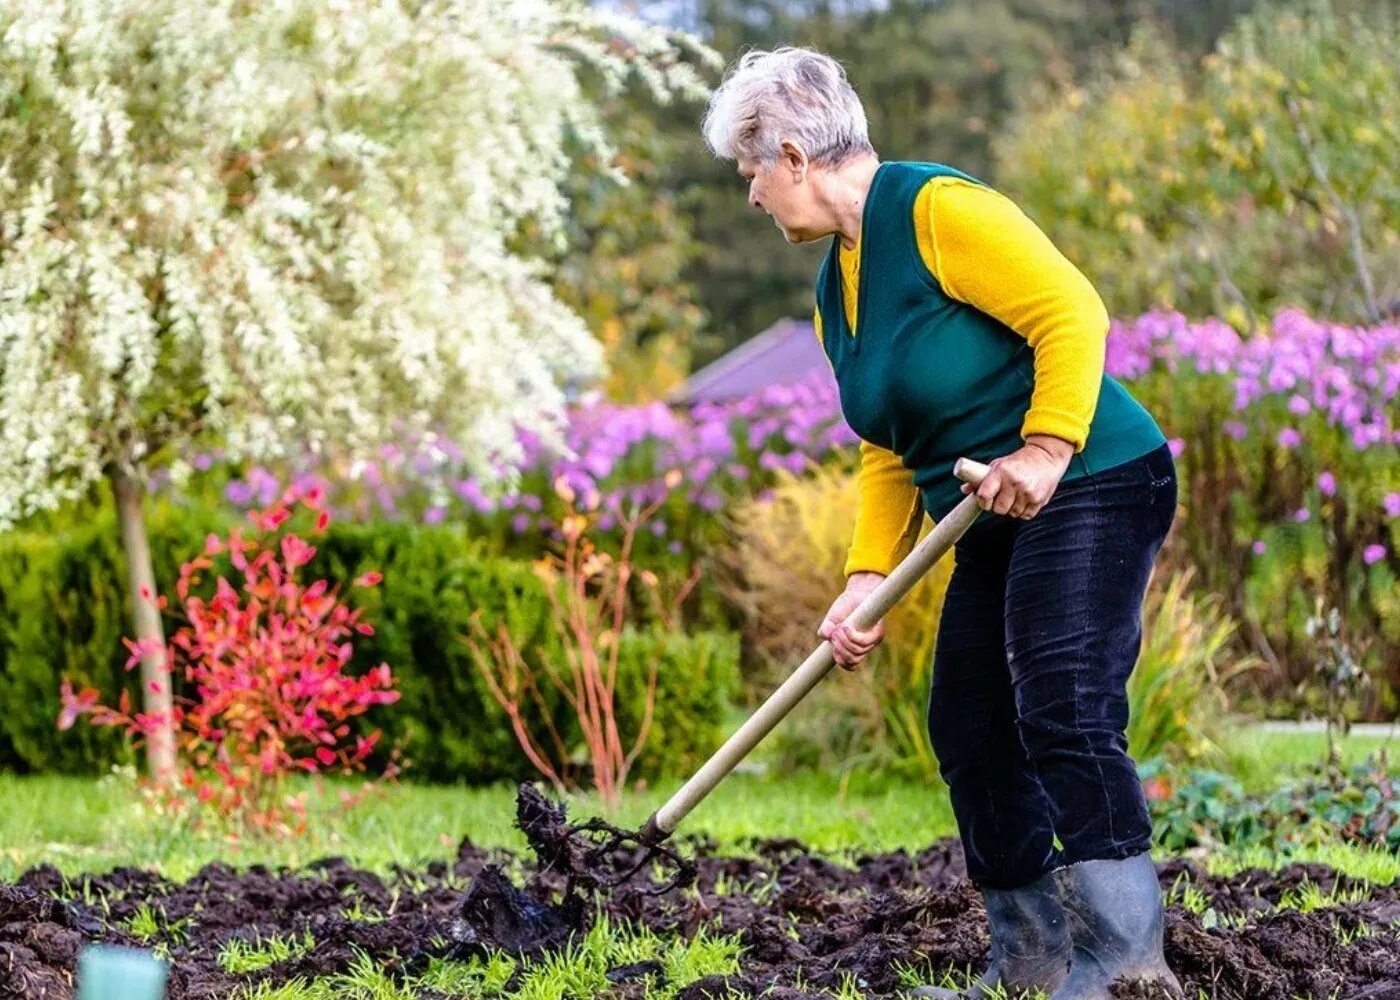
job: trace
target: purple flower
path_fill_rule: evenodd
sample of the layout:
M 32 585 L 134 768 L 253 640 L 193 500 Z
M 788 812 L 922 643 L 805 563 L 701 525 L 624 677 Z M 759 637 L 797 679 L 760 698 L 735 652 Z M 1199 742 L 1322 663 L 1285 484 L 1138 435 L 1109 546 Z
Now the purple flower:
M 293 481 L 293 488 L 300 497 L 316 489 L 320 490 L 323 495 L 329 495 L 334 485 L 321 476 L 313 473 L 304 473 L 295 477 Z
M 673 541 L 668 544 L 667 549 L 671 554 L 680 554 L 683 550 L 684 547 L 681 542 L 677 540 L 678 541 Z
M 696 443 L 699 449 L 704 453 L 720 456 L 730 455 L 734 449 L 734 439 L 727 425 L 727 421 L 717 421 L 702 423 L 697 430 Z
M 424 511 L 423 519 L 425 524 L 438 524 L 442 522 L 446 515 L 446 510 L 443 506 L 434 505 Z
M 259 503 L 263 506 L 270 505 L 282 493 L 278 478 L 260 466 L 256 466 L 250 470 L 247 478 L 249 486 L 258 495 Z
M 1263 555 L 1267 550 L 1267 544 L 1261 540 L 1255 540 L 1252 545 L 1252 550 L 1255 555 Z
M 1293 518 L 1295 521 L 1300 523 L 1308 521 L 1312 515 L 1306 507 L 1300 508 L 1294 513 Z
M 522 513 L 514 515 L 510 522 L 511 530 L 516 534 L 522 534 L 530 528 L 531 520 L 527 514 Z
M 1219 320 L 1193 321 L 1176 312 L 1156 311 L 1113 324 L 1108 337 L 1106 369 L 1116 378 L 1208 378 L 1236 409 L 1221 424 L 1220 436 L 1244 442 L 1259 434 L 1285 451 L 1314 445 L 1329 455 L 1338 445 L 1359 451 L 1400 444 L 1395 402 L 1400 396 L 1400 323 L 1368 328 L 1315 320 L 1298 309 L 1277 312 L 1267 331 L 1245 340 Z M 523 457 L 518 469 L 536 489 L 503 500 L 508 514 L 538 515 L 554 501 L 537 486 L 563 477 L 581 499 L 596 489 L 606 509 L 649 502 L 666 491 L 656 488 L 664 469 L 683 468 L 689 485 L 685 495 L 697 514 L 719 513 L 738 484 L 753 480 L 755 471 L 800 470 L 860 443 L 843 418 L 834 381 L 824 364 L 808 378 L 782 385 L 766 385 L 738 400 L 699 404 L 685 411 L 658 402 L 637 406 L 608 402 L 594 392 L 569 408 L 560 429 L 562 449 L 522 430 L 514 443 Z M 446 488 L 458 494 L 469 517 L 495 514 L 498 504 L 464 467 L 462 450 L 436 432 L 423 436 L 405 432 L 353 464 L 349 475 L 327 485 L 331 497 L 340 486 L 363 486 L 344 502 L 354 517 L 374 517 L 376 500 L 386 509 L 412 496 L 411 509 L 425 509 Z M 225 488 L 228 499 L 245 508 L 281 488 L 267 469 L 249 470 Z M 1337 496 L 1340 473 L 1312 468 L 1321 496 Z M 505 449 L 485 456 L 478 474 L 508 473 Z M 1387 518 L 1400 518 L 1400 492 L 1391 491 L 1379 500 Z M 200 452 L 190 460 L 199 471 L 226 460 L 211 449 L 213 461 Z M 1179 459 L 1190 440 L 1170 438 L 1171 454 Z M 325 457 L 312 457 L 306 469 L 320 469 Z M 412 460 L 426 452 L 434 461 Z M 546 530 L 538 520 L 530 531 Z
M 475 512 L 486 514 L 492 513 L 495 509 L 495 502 L 485 495 L 477 482 L 473 479 L 463 479 L 456 483 L 454 490 Z
M 648 527 L 652 534 L 659 537 L 666 533 L 666 525 L 664 521 L 659 519 L 649 522 Z
M 606 477 L 614 469 L 614 462 L 611 456 L 595 452 L 589 454 L 584 460 L 584 466 L 591 475 L 599 479 Z
M 194 468 L 200 471 L 207 471 L 212 465 L 212 458 L 209 454 L 200 452 L 192 458 L 191 463 Z
M 252 488 L 241 480 L 230 480 L 225 489 L 225 496 L 228 501 L 238 507 L 245 507 L 249 505 L 253 496 Z
M 1385 557 L 1386 551 L 1385 546 L 1380 544 L 1370 544 L 1363 551 L 1363 560 L 1366 565 L 1371 565 Z

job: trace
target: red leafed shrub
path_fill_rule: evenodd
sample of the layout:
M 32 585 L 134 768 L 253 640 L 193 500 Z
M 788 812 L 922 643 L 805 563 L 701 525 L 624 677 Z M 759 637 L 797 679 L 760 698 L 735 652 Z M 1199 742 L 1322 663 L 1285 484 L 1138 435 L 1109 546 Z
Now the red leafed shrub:
M 225 540 L 211 533 L 202 554 L 182 565 L 176 591 L 187 621 L 163 644 L 122 639 L 131 653 L 125 667 L 132 670 L 149 651 L 164 648 L 167 672 L 180 671 L 188 697 L 176 697 L 171 720 L 183 762 L 177 781 L 150 790 L 162 806 L 211 810 L 244 830 L 285 835 L 305 831 L 307 794 L 284 794 L 284 779 L 291 773 L 359 772 L 381 733 L 353 737 L 348 720 L 399 698 L 389 664 L 382 663 L 360 677 L 346 674 L 354 634 L 371 635 L 373 631 L 324 579 L 303 586 L 297 574 L 317 550 L 294 532 L 278 533 L 298 503 L 317 513 L 313 534 L 323 532 L 331 520 L 318 488 L 300 493 L 290 488 L 276 504 L 247 514 L 255 529 L 247 537 L 236 527 Z M 126 691 L 115 708 L 100 704 L 96 689 L 75 692 L 65 678 L 58 727 L 66 730 L 83 714 L 94 724 L 123 726 L 136 743 L 148 738 L 164 720 L 159 716 L 133 711 Z M 215 557 L 224 556 L 243 579 L 237 585 L 218 575 L 209 597 L 195 593 L 202 571 L 213 570 Z M 373 587 L 382 580 L 378 572 L 366 572 L 353 582 L 356 587 Z M 398 769 L 391 762 L 384 776 L 392 780 Z

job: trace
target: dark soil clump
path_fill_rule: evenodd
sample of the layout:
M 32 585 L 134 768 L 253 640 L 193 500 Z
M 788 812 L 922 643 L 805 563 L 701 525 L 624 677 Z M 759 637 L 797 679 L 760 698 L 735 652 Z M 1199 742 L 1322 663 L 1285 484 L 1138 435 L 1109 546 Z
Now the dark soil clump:
M 1152 982 L 1144 980 L 1131 981 L 1127 980 L 1119 980 L 1109 984 L 1109 990 L 1114 1000 L 1184 1000 L 1180 993 L 1159 982 Z
M 575 889 L 613 888 L 628 882 L 643 868 L 654 862 L 664 863 L 672 872 L 670 879 L 652 887 L 651 891 L 658 893 L 691 885 L 696 875 L 694 866 L 671 848 L 655 843 L 644 844 L 637 832 L 624 830 L 597 818 L 577 825 L 568 823 L 563 805 L 552 802 L 531 785 L 522 782 L 517 792 L 517 826 L 525 835 L 542 871 L 564 875 L 567 895 Z
M 679 994 L 685 1000 L 731 995 L 796 1000 L 828 996 L 850 979 L 866 997 L 900 996 L 902 969 L 913 968 L 933 979 L 951 969 L 976 971 L 985 962 L 988 943 L 980 898 L 965 877 L 960 849 L 950 840 L 917 852 L 857 856 L 844 865 L 809 855 L 793 840 L 756 842 L 743 858 L 718 855 L 710 844 L 691 839 L 684 846 L 696 854 L 695 884 L 657 893 L 651 865 L 610 891 L 584 894 L 574 864 L 599 857 L 541 852 L 539 864 L 526 864 L 527 886 L 519 889 L 504 875 L 511 857 L 463 842 L 454 859 L 382 877 L 331 858 L 295 871 L 209 865 L 182 885 L 131 868 L 66 881 L 51 867 L 34 868 L 12 885 L 0 884 L 0 1000 L 71 1000 L 77 951 L 87 941 L 142 946 L 125 928 L 144 905 L 157 915 L 158 936 L 170 955 L 169 1000 L 228 998 L 249 987 L 347 972 L 361 951 L 399 980 L 422 971 L 432 957 L 460 958 L 498 948 L 528 960 L 560 946 L 599 916 L 646 925 L 662 936 L 692 936 L 702 929 L 740 936 L 744 949 L 738 974 L 690 982 Z M 1173 905 L 1166 916 L 1166 956 L 1192 1000 L 1199 990 L 1218 1000 L 1289 1000 L 1303 996 L 1344 1000 L 1400 1000 L 1400 888 L 1353 882 L 1312 864 L 1217 878 L 1188 862 L 1173 860 L 1158 867 L 1163 890 L 1190 883 L 1208 900 L 1210 919 Z M 316 946 L 306 953 L 257 971 L 235 975 L 224 972 L 217 959 L 228 941 L 297 938 L 309 932 Z M 639 999 L 666 979 L 659 962 L 645 961 L 611 970 L 609 996 Z M 1361 888 L 1369 898 L 1303 912 L 1276 906 L 1306 881 L 1328 891 Z M 634 866 L 642 848 L 623 848 L 603 859 L 607 879 Z M 561 815 L 536 818 L 547 837 L 568 827 Z M 1157 996 L 1124 988 L 1118 997 Z
M 552 906 L 535 899 L 515 888 L 498 868 L 489 865 L 474 880 L 461 904 L 460 913 L 461 927 L 455 937 L 464 950 L 476 946 L 506 951 L 516 955 L 528 955 L 564 945 L 571 935 L 584 931 L 591 922 L 590 908 L 584 898 L 572 893 L 565 896 L 561 904 Z

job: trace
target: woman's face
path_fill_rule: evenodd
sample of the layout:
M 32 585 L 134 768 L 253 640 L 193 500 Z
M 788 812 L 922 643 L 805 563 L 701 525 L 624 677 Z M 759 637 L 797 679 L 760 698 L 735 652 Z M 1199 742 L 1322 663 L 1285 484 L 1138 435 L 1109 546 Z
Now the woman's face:
M 790 243 L 801 243 L 821 238 L 824 234 L 814 225 L 815 207 L 809 166 L 804 154 L 784 143 L 783 152 L 771 166 L 765 166 L 757 161 L 741 158 L 737 160 L 738 171 L 749 183 L 748 201 L 750 205 L 769 214 Z

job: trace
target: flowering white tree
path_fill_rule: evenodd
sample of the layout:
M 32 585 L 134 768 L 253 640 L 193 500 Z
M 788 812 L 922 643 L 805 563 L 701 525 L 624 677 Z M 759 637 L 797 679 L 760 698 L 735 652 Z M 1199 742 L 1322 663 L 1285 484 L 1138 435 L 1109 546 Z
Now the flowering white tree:
M 142 486 L 156 466 L 187 475 L 184 456 L 216 440 L 231 458 L 273 459 L 308 448 L 363 456 L 389 438 L 446 433 L 482 473 L 511 466 L 519 427 L 559 441 L 562 380 L 596 377 L 603 359 L 582 323 L 552 296 L 541 264 L 512 251 L 512 238 L 526 219 L 557 243 L 567 207 L 559 191 L 573 147 L 608 169 L 610 150 L 595 109 L 581 96 L 577 76 L 583 65 L 616 83 L 639 71 L 661 97 L 702 89 L 691 56 L 714 57 L 687 39 L 552 0 L 5 0 L 0 9 L 0 529 L 83 494 L 99 478 L 110 482 L 120 515 L 139 637 L 163 641 L 142 515 Z M 171 702 L 158 652 L 141 664 L 146 711 L 169 713 Z M 175 763 L 170 742 L 149 745 L 151 768 L 162 778 Z

